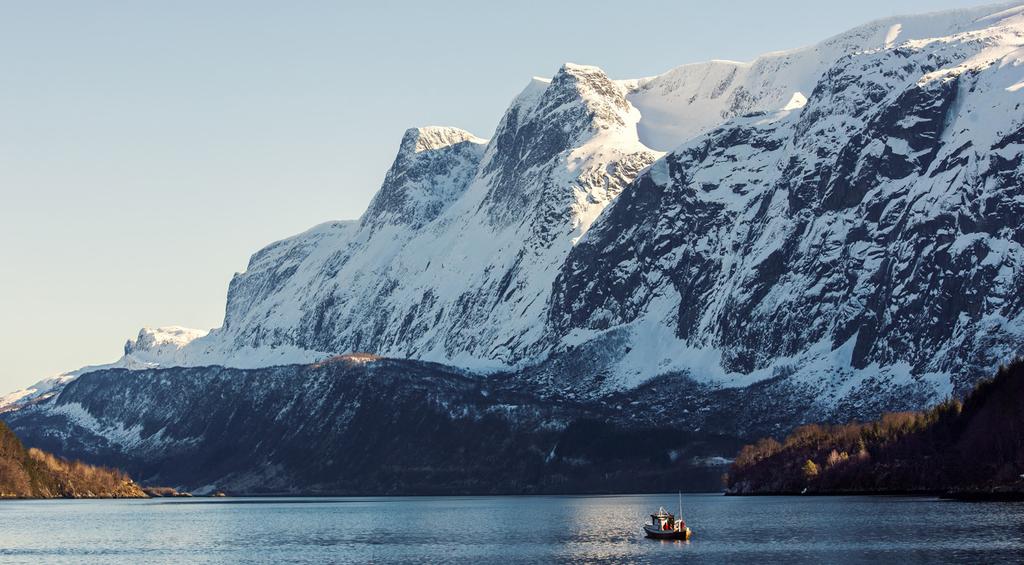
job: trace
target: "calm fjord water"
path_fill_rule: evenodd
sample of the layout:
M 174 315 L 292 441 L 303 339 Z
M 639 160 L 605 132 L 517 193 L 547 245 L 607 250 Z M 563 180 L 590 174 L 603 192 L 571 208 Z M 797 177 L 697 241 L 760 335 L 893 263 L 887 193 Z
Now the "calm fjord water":
M 1013 563 L 1024 561 L 1024 504 L 964 503 L 922 498 L 886 497 L 726 497 L 719 495 L 684 495 L 684 512 L 696 535 L 690 543 L 662 542 L 643 539 L 639 525 L 660 505 L 675 507 L 676 495 L 597 496 L 350 498 L 258 499 L 164 499 L 129 501 L 0 501 L 0 563 L 366 563 L 399 562 L 434 563 L 538 563 L 561 562 L 600 563 L 912 563 L 916 562 Z

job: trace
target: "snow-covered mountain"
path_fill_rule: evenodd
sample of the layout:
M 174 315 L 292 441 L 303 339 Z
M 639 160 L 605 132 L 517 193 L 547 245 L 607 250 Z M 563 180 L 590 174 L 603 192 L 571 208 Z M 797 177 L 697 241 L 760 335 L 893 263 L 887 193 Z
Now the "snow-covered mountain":
M 354 351 L 440 363 L 483 372 L 509 372 L 549 393 L 594 397 L 629 390 L 662 375 L 680 375 L 712 387 L 742 387 L 780 379 L 814 395 L 830 410 L 842 410 L 874 390 L 914 390 L 925 401 L 938 399 L 1024 349 L 1021 289 L 1024 122 L 1024 8 L 1013 4 L 875 21 L 806 48 L 764 55 L 749 63 L 721 61 L 684 65 L 657 77 L 614 81 L 598 68 L 566 63 L 551 80 L 535 79 L 512 102 L 489 142 L 456 128 L 430 127 L 407 130 L 383 185 L 361 220 L 326 223 L 262 249 L 230 284 L 224 326 L 182 345 L 141 357 L 147 367 L 219 364 L 242 369 L 306 362 Z
M 237 492 L 519 492 L 661 488 L 684 474 L 709 481 L 719 474 L 700 462 L 730 456 L 745 439 L 782 434 L 800 423 L 873 418 L 883 411 L 917 409 L 967 387 L 1024 348 L 1024 3 L 877 21 L 810 47 L 766 55 L 748 63 L 716 61 L 680 67 L 657 77 L 615 81 L 595 67 L 565 64 L 551 80 L 535 79 L 515 98 L 489 141 L 452 127 L 409 129 L 378 194 L 359 221 L 328 222 L 259 250 L 230 284 L 224 325 L 208 334 L 176 327 L 142 331 L 118 362 L 56 377 L 0 400 L 3 418 L 27 443 L 68 456 L 129 469 L 137 476 L 202 492 L 223 488 Z
M 713 62 L 683 66 L 651 79 L 614 81 L 597 68 L 566 64 L 551 81 L 536 79 L 514 100 L 489 143 L 454 128 L 410 129 L 378 195 L 359 222 L 328 224 L 263 249 L 231 284 L 224 326 L 185 348 L 186 363 L 266 364 L 269 351 L 288 359 L 309 360 L 352 350 L 488 370 L 558 367 L 554 387 L 601 379 L 600 392 L 631 387 L 664 372 L 683 371 L 700 380 L 736 386 L 783 374 L 810 382 L 829 381 L 837 402 L 853 387 L 895 380 L 925 382 L 938 397 L 1020 351 L 1022 324 L 1014 295 L 1020 288 L 1020 105 L 1022 9 L 1003 6 L 876 21 L 807 48 L 762 56 L 751 63 Z M 567 372 L 558 361 L 586 350 L 587 361 Z

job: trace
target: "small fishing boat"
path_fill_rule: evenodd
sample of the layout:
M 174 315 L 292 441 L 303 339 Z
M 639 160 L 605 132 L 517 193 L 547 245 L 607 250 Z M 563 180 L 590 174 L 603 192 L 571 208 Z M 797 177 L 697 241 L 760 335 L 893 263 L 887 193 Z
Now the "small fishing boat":
M 686 524 L 682 517 L 681 494 L 680 492 L 680 505 L 678 518 L 663 507 L 659 508 L 658 512 L 651 515 L 651 524 L 646 524 L 643 526 L 646 536 L 650 538 L 656 539 L 689 540 L 692 535 L 692 531 Z

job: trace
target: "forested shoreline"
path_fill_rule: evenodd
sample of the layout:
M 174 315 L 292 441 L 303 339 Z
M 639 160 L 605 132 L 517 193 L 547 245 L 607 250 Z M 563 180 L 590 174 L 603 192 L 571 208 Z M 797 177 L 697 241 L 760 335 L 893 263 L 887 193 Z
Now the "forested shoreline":
M 968 499 L 1024 499 L 1024 361 L 1018 359 L 1009 365 L 1001 367 L 993 378 L 982 381 L 963 400 L 949 399 L 926 411 L 886 414 L 876 421 L 841 425 L 809 425 L 798 428 L 781 442 L 773 438 L 765 438 L 742 448 L 725 479 L 727 494 L 745 495 L 768 494 L 937 494 Z

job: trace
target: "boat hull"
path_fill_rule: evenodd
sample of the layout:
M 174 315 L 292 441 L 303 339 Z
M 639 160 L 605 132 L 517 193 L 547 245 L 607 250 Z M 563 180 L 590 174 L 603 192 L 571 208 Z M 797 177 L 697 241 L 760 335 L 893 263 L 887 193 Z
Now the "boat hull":
M 654 539 L 683 540 L 689 540 L 693 532 L 687 527 L 680 531 L 670 530 L 663 530 L 650 526 L 645 525 L 644 530 L 647 537 Z

